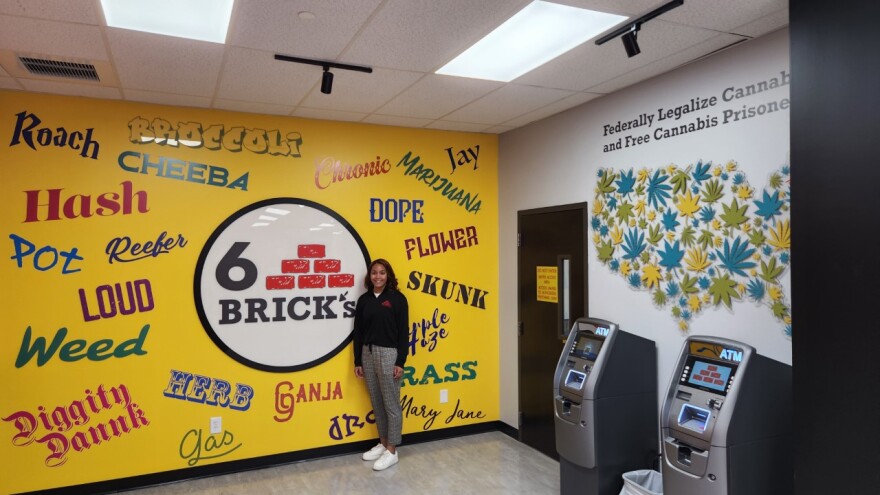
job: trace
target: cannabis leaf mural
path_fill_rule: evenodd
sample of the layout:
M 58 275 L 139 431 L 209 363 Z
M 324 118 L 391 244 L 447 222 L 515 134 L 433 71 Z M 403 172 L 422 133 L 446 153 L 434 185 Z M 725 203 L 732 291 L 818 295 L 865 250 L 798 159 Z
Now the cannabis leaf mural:
M 779 280 L 791 262 L 790 189 L 790 170 L 787 165 L 772 174 L 766 189 L 754 191 L 734 161 L 721 165 L 699 161 L 684 168 L 673 165 L 657 170 L 625 170 L 603 169 L 599 171 L 592 209 L 593 240 L 600 262 L 623 277 L 630 289 L 650 292 L 653 303 L 660 307 L 669 307 L 681 330 L 687 331 L 693 318 L 708 307 L 724 306 L 732 310 L 734 304 L 751 301 L 764 306 L 779 320 L 787 337 L 793 335 L 790 306 Z

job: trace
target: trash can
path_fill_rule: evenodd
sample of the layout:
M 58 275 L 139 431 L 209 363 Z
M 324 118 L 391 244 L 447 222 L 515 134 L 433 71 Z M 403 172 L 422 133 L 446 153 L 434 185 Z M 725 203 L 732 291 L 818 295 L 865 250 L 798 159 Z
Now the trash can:
M 661 473 L 653 470 L 638 470 L 624 473 L 622 476 L 624 481 L 624 485 L 619 495 L 663 495 L 663 485 Z

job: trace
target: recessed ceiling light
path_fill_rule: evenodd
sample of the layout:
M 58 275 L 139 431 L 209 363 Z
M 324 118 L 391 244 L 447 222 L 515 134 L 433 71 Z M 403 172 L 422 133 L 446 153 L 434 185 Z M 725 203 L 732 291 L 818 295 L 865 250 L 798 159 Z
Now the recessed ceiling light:
M 152 33 L 218 43 L 225 43 L 234 0 L 152 0 L 148 2 L 136 2 L 129 0 L 100 0 L 108 26 Z
M 553 59 L 625 20 L 625 16 L 610 14 L 537 0 L 533 2 L 436 72 L 441 74 L 497 81 L 508 82 Z
M 316 16 L 314 13 L 307 11 L 302 11 L 298 13 L 298 17 L 301 19 L 306 20 L 312 20 L 316 18 Z

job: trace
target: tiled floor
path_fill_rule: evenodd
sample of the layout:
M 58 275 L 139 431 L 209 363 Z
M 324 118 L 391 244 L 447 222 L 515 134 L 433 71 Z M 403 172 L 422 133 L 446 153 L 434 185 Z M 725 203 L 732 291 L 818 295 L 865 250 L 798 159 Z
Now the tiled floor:
M 437 494 L 452 495 L 475 494 L 521 494 L 525 495 L 558 494 L 560 490 L 559 467 L 558 462 L 498 431 L 399 447 L 400 463 L 384 471 L 374 473 L 371 462 L 362 461 L 359 454 L 354 454 L 301 462 L 269 468 L 170 484 L 126 492 L 135 495 L 159 495 L 304 494 L 352 495 L 367 494 Z

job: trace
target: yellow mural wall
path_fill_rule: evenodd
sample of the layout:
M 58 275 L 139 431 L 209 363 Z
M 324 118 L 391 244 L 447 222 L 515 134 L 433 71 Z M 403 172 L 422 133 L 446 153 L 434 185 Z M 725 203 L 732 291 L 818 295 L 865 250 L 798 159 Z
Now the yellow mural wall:
M 497 137 L 488 135 L 399 128 L 0 91 L 0 156 L 4 255 L 2 264 L 3 344 L 0 348 L 0 379 L 13 392 L 0 395 L 0 454 L 6 475 L 0 477 L 0 492 L 23 492 L 117 479 L 367 440 L 377 435 L 365 386 L 354 374 L 351 335 L 354 302 L 361 293 L 369 259 L 381 257 L 391 261 L 410 306 L 411 342 L 401 391 L 407 434 L 498 420 Z

